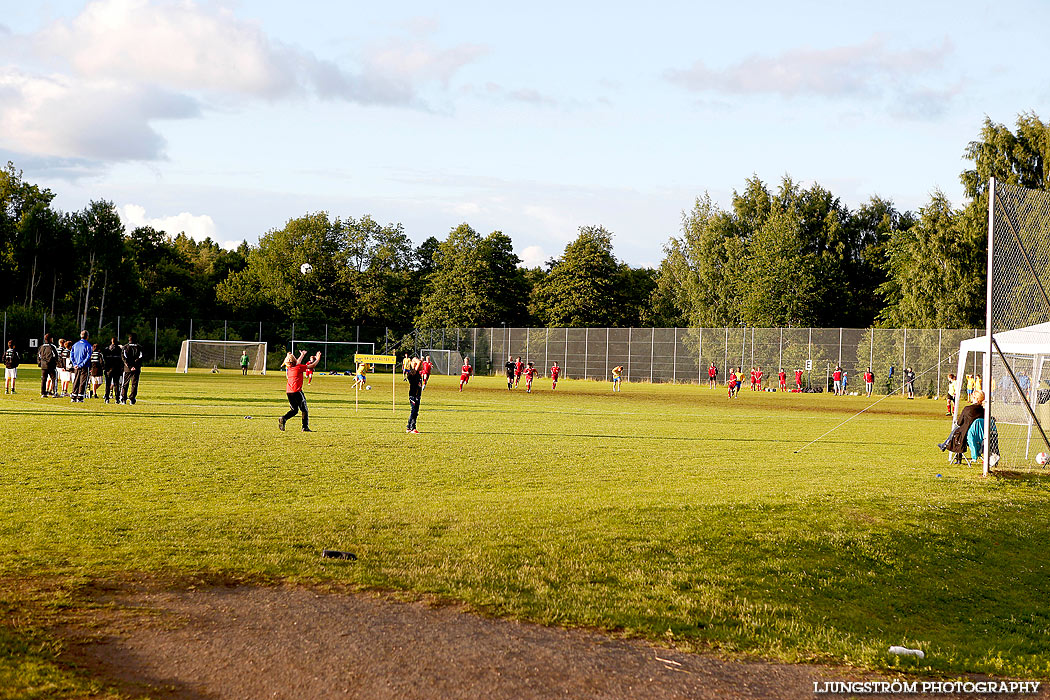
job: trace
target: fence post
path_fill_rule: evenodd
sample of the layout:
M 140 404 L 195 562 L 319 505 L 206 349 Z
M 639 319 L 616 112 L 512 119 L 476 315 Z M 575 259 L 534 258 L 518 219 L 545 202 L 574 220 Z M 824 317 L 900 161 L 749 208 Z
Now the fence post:
M 904 333 L 903 337 L 904 339 L 903 346 L 903 356 L 901 370 L 903 376 L 907 366 L 907 328 L 902 329 Z M 902 395 L 906 394 L 906 384 L 902 381 Z
M 631 359 L 632 341 L 633 327 L 629 327 L 628 346 L 627 374 L 626 379 L 629 383 L 631 375 Z
M 869 359 L 869 370 L 873 364 L 873 351 L 875 330 L 874 325 L 871 329 L 871 337 Z
M 290 350 L 294 355 L 295 343 L 295 324 L 293 321 L 291 325 L 291 331 Z
M 263 322 L 259 321 L 259 331 L 258 342 L 262 343 L 262 323 Z
M 227 359 L 227 347 L 226 343 L 228 340 L 228 320 L 224 319 L 224 328 L 223 363 L 223 369 L 227 368 L 226 367 Z
M 605 371 L 603 377 L 606 378 L 609 376 L 609 362 L 610 340 L 610 329 L 608 326 L 607 329 L 606 358 L 605 365 Z
M 6 350 L 7 342 L 6 332 L 7 326 L 7 313 L 5 310 L 4 314 L 3 333 L 3 343 L 2 347 Z
M 589 333 L 589 327 L 585 327 L 585 338 L 584 361 L 584 378 L 587 379 L 588 369 Z
M 724 366 L 724 370 L 723 375 L 724 381 L 727 381 L 728 373 L 728 341 L 729 339 L 728 326 L 726 326 L 725 331 L 725 345 Z
M 677 327 L 674 328 L 673 345 L 672 374 L 672 384 L 676 384 L 676 374 L 677 352 Z
M 936 398 L 940 399 L 939 392 L 941 385 L 941 371 L 942 353 L 941 346 L 943 329 L 938 329 L 938 375 L 935 393 Z
M 154 347 L 154 363 L 156 366 L 158 359 L 158 343 L 159 325 L 159 321 L 157 317 L 155 317 Z M 119 328 L 119 316 L 118 318 L 118 330 Z M 119 329 L 118 331 L 118 343 L 119 341 Z
M 747 337 L 746 326 L 743 326 L 742 339 L 741 358 L 740 363 L 741 369 L 745 362 Z
M 837 367 L 841 367 L 842 347 L 842 342 L 843 330 L 840 326 L 839 331 L 838 354 Z
M 808 360 L 807 364 L 810 368 L 807 373 L 807 380 L 808 388 L 812 389 L 812 328 L 808 328 Z
M 43 337 L 47 332 L 47 315 L 46 310 L 43 314 L 43 329 L 41 338 L 41 342 L 43 342 Z
M 120 332 L 120 327 L 121 317 L 122 316 L 118 315 L 117 320 L 117 333 L 118 343 L 121 337 Z
M 327 323 L 325 325 L 325 341 L 324 364 L 324 368 L 327 372 L 328 347 L 327 347 L 329 336 L 329 327 Z M 355 353 L 357 348 L 355 347 Z
M 652 384 L 654 380 L 655 349 L 655 327 L 656 326 L 652 327 L 651 344 L 650 367 L 650 384 Z
M 752 326 L 751 341 L 751 367 L 753 368 L 755 365 L 754 340 L 754 333 L 755 329 Z
M 192 317 L 189 321 L 189 339 L 192 340 L 193 338 L 193 322 Z M 293 325 L 293 339 L 294 337 L 294 323 Z
M 782 359 L 783 349 L 783 328 L 780 328 L 780 341 L 779 345 L 778 366 L 778 372 L 783 369 L 783 363 Z

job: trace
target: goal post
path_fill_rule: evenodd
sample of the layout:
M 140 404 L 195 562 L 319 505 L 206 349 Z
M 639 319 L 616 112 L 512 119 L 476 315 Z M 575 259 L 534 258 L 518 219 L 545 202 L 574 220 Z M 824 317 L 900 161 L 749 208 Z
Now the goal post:
M 200 369 L 208 371 L 242 369 L 242 354 L 248 354 L 248 370 L 254 373 L 265 375 L 268 345 L 266 342 L 247 341 L 229 341 L 188 339 L 182 342 L 176 372 L 187 373 L 192 369 Z
M 420 351 L 421 358 L 430 357 L 433 366 L 432 373 L 445 375 L 458 374 L 459 368 L 463 363 L 463 355 L 459 352 L 454 350 L 440 349 L 427 349 L 425 348 Z
M 1033 467 L 1037 452 L 1050 452 L 1050 392 L 1047 380 L 1050 376 L 1050 193 L 1002 183 L 993 179 L 989 184 L 988 265 L 986 312 L 987 336 L 980 339 L 975 351 L 983 355 L 982 386 L 986 393 L 983 433 L 996 438 L 984 440 L 984 473 L 988 473 L 990 465 L 1012 470 Z M 998 457 L 992 456 L 996 447 Z

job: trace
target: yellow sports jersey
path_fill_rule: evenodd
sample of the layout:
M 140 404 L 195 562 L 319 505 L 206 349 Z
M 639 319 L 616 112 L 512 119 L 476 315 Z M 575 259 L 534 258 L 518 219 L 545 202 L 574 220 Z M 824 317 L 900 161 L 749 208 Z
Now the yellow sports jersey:
M 621 375 L 621 370 L 618 366 L 617 368 L 613 368 L 612 372 L 612 376 L 615 378 L 619 378 Z

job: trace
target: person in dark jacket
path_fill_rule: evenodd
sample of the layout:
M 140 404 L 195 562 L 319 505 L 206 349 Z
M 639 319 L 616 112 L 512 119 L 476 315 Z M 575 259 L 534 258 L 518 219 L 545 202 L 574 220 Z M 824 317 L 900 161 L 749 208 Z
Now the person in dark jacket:
M 413 358 L 407 376 L 409 384 L 409 401 L 411 410 L 406 430 L 406 433 L 419 434 L 416 425 L 420 404 L 423 381 L 423 377 L 420 371 L 421 360 L 418 358 Z
M 143 359 L 143 354 L 141 348 L 137 343 L 136 334 L 128 334 L 128 343 L 123 346 L 121 357 L 123 365 L 123 373 L 120 391 L 117 402 L 119 404 L 136 404 L 137 390 Z
M 971 424 L 976 420 L 984 418 L 984 403 L 985 395 L 983 391 L 977 390 L 971 396 L 972 403 L 961 410 L 951 432 L 946 440 L 937 446 L 943 451 L 947 450 L 956 454 L 960 454 L 967 450 L 967 437 Z
M 3 361 L 5 368 L 5 394 L 11 393 L 15 393 L 15 388 L 17 377 L 17 368 L 20 362 L 20 358 L 16 348 L 14 340 L 8 340 L 7 344 L 7 348 L 3 356 Z
M 58 380 L 57 369 L 59 358 L 58 348 L 54 344 L 52 335 L 46 332 L 37 354 L 37 363 L 41 370 L 41 398 L 58 395 Z
M 122 358 L 122 348 L 115 337 L 111 337 L 110 344 L 102 349 L 105 383 L 104 403 L 110 403 L 111 389 L 114 400 L 119 401 L 122 382 L 124 365 Z
M 80 339 L 72 348 L 70 358 L 74 372 L 73 386 L 71 392 L 71 403 L 83 403 L 86 395 L 90 368 L 91 355 L 93 351 L 92 345 L 89 340 L 89 331 L 81 330 Z

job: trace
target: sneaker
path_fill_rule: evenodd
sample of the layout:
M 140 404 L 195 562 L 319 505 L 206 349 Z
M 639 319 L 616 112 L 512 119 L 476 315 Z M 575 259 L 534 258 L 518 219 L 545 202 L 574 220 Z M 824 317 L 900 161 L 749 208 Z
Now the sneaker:
M 136 400 L 135 399 L 131 399 L 130 402 L 131 405 L 135 405 L 136 404 Z
M 48 398 L 48 395 L 46 394 L 41 394 L 40 398 Z
M 104 401 L 105 404 L 109 404 L 110 403 L 110 399 L 109 398 L 105 398 Z
M 302 430 L 302 432 L 314 432 L 313 430 L 308 427 L 303 427 Z
M 285 421 L 284 417 L 280 417 L 278 420 L 279 428 L 282 431 L 286 430 L 285 429 Z
M 995 467 L 1000 460 L 1000 455 L 994 453 L 989 456 L 988 463 L 989 468 Z
M 411 429 L 413 430 L 409 431 L 410 433 L 415 434 L 421 434 L 419 433 L 421 432 L 416 429 Z

